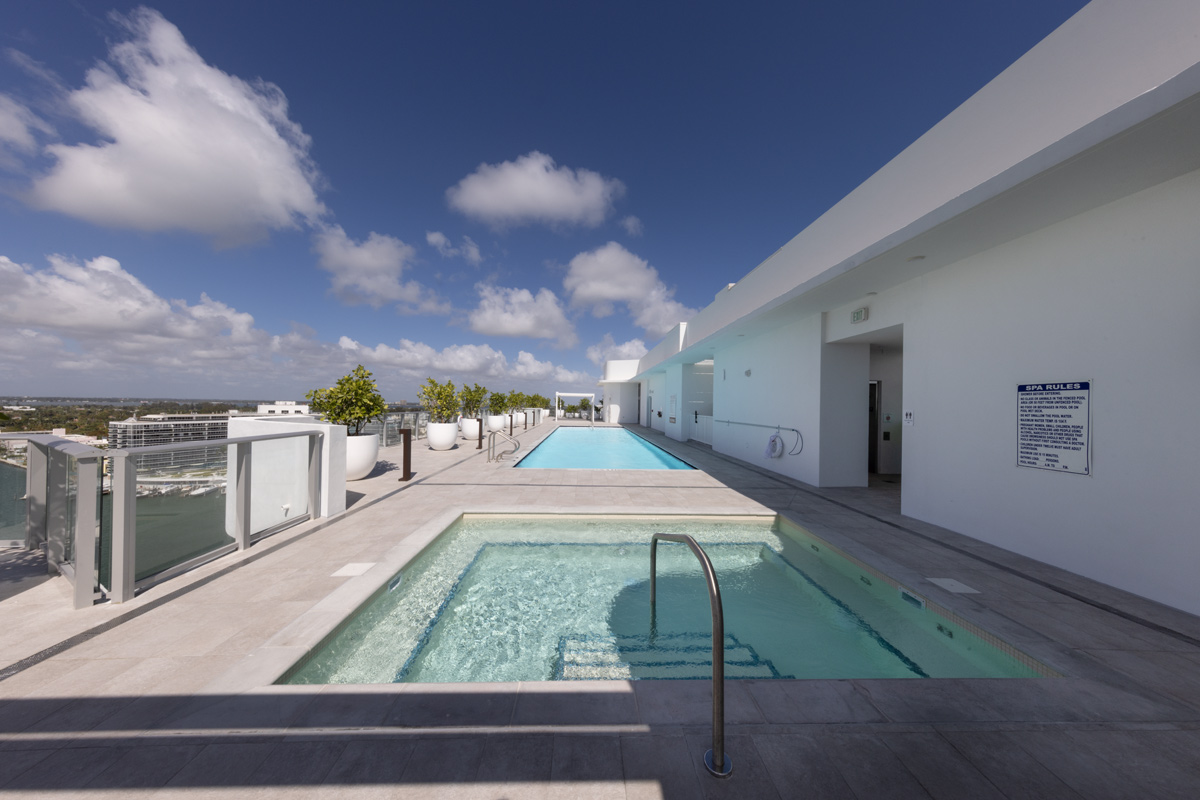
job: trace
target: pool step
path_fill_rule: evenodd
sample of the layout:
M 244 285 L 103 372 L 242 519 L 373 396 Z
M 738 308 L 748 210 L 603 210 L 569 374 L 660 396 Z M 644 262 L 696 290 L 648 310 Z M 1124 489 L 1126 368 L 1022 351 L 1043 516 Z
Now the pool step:
M 709 679 L 712 673 L 711 638 L 707 632 L 656 636 L 652 646 L 648 637 L 575 635 L 561 637 L 559 647 L 559 657 L 554 676 L 556 680 L 631 679 Z M 731 635 L 726 635 L 724 661 L 726 678 L 777 678 L 782 677 L 769 660 L 761 659 L 751 647 L 744 645 Z

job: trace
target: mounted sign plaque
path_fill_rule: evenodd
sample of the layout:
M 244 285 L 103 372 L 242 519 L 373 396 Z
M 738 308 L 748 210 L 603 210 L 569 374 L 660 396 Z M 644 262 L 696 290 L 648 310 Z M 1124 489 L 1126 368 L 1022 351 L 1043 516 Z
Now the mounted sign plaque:
M 1018 466 L 1023 467 L 1086 475 L 1090 475 L 1090 381 L 1068 382 L 1018 385 Z

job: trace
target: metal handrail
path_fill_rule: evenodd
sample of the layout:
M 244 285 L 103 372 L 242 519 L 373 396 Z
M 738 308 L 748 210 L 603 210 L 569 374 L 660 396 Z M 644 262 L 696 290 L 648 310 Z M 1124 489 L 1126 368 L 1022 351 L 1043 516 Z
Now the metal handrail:
M 506 455 L 512 455 L 519 451 L 521 447 L 520 441 L 506 434 L 502 431 L 489 431 L 487 462 L 499 461 Z M 513 444 L 513 449 L 499 454 L 495 453 L 497 436 L 501 437 Z
M 656 556 L 658 540 L 663 540 L 686 544 L 700 562 L 706 578 L 711 607 L 712 625 L 712 662 L 713 666 L 712 689 L 713 704 L 712 747 L 704 756 L 705 765 L 710 774 L 722 778 L 729 777 L 732 771 L 732 760 L 724 751 L 724 651 L 723 610 L 718 581 L 710 559 L 693 537 L 683 534 L 653 533 L 652 538 L 650 560 L 651 569 L 650 584 L 651 626 L 652 631 L 656 629 Z

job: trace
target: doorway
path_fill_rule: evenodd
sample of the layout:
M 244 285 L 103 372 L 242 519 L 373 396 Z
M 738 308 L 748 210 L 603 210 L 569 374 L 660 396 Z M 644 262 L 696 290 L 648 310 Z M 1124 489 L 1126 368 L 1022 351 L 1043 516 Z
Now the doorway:
M 880 438 L 879 400 L 880 388 L 879 381 L 871 380 L 869 386 L 868 413 L 869 417 L 868 426 L 869 430 L 868 441 L 868 474 L 878 474 L 879 436 Z

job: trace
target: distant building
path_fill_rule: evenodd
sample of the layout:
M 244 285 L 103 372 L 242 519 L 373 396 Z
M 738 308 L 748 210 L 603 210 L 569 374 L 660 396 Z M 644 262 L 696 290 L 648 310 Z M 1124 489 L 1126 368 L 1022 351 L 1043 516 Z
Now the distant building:
M 136 415 L 124 421 L 108 423 L 110 448 L 119 449 L 221 439 L 228 437 L 228 413 L 215 414 L 161 414 L 147 415 L 139 419 Z M 217 446 L 177 451 L 145 454 L 137 457 L 137 470 L 180 470 L 210 468 L 224 468 L 227 463 L 227 447 Z
M 258 404 L 257 409 L 257 415 L 307 415 L 310 413 L 308 404 L 298 403 L 294 401 L 278 400 L 273 403 L 267 404 Z

